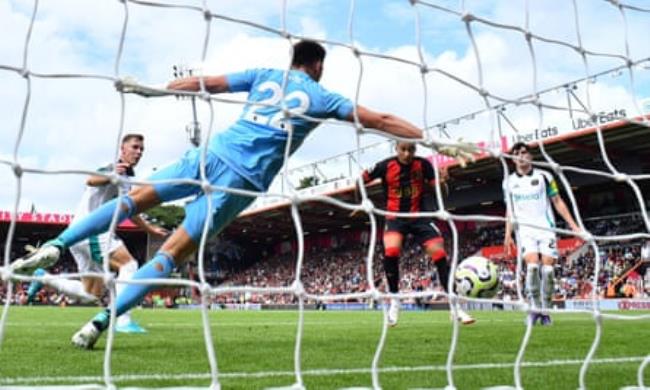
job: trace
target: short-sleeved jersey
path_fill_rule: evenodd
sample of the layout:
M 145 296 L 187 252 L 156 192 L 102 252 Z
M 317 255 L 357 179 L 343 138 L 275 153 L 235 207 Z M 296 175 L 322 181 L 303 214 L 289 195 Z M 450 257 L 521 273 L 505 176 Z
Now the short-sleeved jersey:
M 367 182 L 378 178 L 382 180 L 382 184 L 386 201 L 386 210 L 396 212 L 411 212 L 428 211 L 426 207 L 423 208 L 423 196 L 428 186 L 430 186 L 435 179 L 435 174 L 431 163 L 426 159 L 416 156 L 410 164 L 403 164 L 399 162 L 398 158 L 394 156 L 378 163 L 369 171 L 363 171 L 363 180 Z
M 527 174 L 521 175 L 516 172 L 509 175 L 508 180 L 504 180 L 503 185 L 504 195 L 506 198 L 506 205 L 508 195 L 510 195 L 514 216 L 518 221 L 536 225 L 538 226 L 551 228 L 555 227 L 555 219 L 550 200 L 553 196 L 558 196 L 558 186 L 552 175 L 548 172 L 534 168 Z M 519 234 L 539 234 L 540 230 L 526 226 L 520 226 Z
M 282 165 L 289 133 L 292 132 L 292 136 L 290 153 L 294 152 L 319 123 L 299 116 L 291 116 L 285 119 L 281 106 L 284 71 L 275 69 L 253 69 L 238 73 L 226 75 L 230 92 L 240 92 L 249 91 L 248 100 L 238 121 L 223 132 L 216 134 L 210 142 L 210 149 L 232 169 L 245 178 L 261 190 L 266 190 Z M 353 110 L 352 102 L 340 95 L 328 91 L 304 72 L 292 69 L 287 75 L 287 82 L 284 94 L 284 105 L 291 114 L 308 116 L 314 118 L 331 118 L 346 119 Z
M 121 182 L 119 187 L 109 183 L 101 186 L 86 186 L 85 190 L 75 212 L 74 219 L 75 220 L 82 218 L 106 202 L 117 197 L 119 193 L 118 189 L 121 188 L 127 194 L 131 188 L 131 183 Z M 110 173 L 114 169 L 113 164 L 108 164 L 96 170 L 101 173 Z M 133 169 L 129 168 L 121 177 L 126 179 L 135 175 Z

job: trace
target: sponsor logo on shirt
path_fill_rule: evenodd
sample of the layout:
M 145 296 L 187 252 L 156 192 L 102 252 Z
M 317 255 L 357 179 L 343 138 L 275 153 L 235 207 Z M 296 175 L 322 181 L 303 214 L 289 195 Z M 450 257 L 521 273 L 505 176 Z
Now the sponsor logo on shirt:
M 514 194 L 513 197 L 515 201 L 528 201 L 539 200 L 541 196 L 538 192 L 533 194 Z

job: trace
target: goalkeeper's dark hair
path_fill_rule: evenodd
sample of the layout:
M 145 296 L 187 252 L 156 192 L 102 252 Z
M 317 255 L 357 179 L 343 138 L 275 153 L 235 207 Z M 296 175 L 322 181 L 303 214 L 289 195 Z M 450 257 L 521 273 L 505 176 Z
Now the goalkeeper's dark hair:
M 309 40 L 303 40 L 293 45 L 293 51 L 292 66 L 296 67 L 312 65 L 317 62 L 323 62 L 326 55 L 326 51 L 324 47 L 317 42 Z

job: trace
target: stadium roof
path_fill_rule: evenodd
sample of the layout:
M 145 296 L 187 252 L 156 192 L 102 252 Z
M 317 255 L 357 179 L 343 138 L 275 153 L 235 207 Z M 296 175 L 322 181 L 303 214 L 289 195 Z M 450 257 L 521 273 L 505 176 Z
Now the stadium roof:
M 574 131 L 544 140 L 544 149 L 556 162 L 564 166 L 570 165 L 576 167 L 594 169 L 609 172 L 608 168 L 604 165 L 595 127 Z M 627 157 L 639 157 L 641 172 L 650 173 L 650 127 L 628 121 L 622 120 L 605 124 L 601 127 L 606 153 L 616 167 L 616 161 Z M 501 169 L 494 169 L 498 163 L 495 159 L 488 157 L 480 160 L 463 168 L 457 164 L 450 168 L 450 175 L 455 178 L 464 179 L 477 177 L 486 178 L 491 178 L 497 175 L 501 181 L 503 176 Z M 539 147 L 536 142 L 531 144 L 534 161 L 545 161 Z
M 484 157 L 464 168 L 456 164 L 449 167 L 452 188 L 450 196 L 446 201 L 450 208 L 459 212 L 464 208 L 476 208 L 482 204 L 489 204 L 502 201 L 501 184 L 503 173 L 500 161 L 491 157 Z M 650 128 L 627 120 L 622 120 L 602 125 L 602 133 L 607 155 L 614 166 L 622 172 L 633 174 L 650 173 Z M 291 215 L 289 202 L 283 202 L 244 212 L 224 230 L 225 236 L 235 240 L 245 237 L 255 244 L 273 243 L 295 238 L 295 230 Z M 595 127 L 563 134 L 559 136 L 544 140 L 544 149 L 557 163 L 585 169 L 593 169 L 609 173 L 602 156 Z M 304 231 L 308 234 L 316 234 L 349 229 L 368 229 L 368 217 L 362 213 L 357 217 L 349 217 L 349 211 L 323 202 L 309 202 L 300 204 L 299 209 Z M 583 185 L 604 185 L 608 179 L 600 176 L 576 174 L 565 170 L 574 190 Z M 349 178 L 347 186 L 324 194 L 345 202 L 356 203 L 353 187 Z M 368 188 L 368 193 L 374 204 L 381 204 L 381 185 L 373 185 Z M 545 161 L 536 142 L 531 144 L 535 161 Z

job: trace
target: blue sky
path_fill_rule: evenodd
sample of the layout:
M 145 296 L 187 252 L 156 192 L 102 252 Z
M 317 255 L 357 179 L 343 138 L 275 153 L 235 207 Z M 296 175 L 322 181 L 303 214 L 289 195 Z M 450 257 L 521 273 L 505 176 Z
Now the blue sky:
M 32 99 L 18 159 L 22 165 L 48 170 L 91 169 L 113 159 L 119 126 L 120 99 L 107 81 L 32 79 Z M 86 73 L 112 75 L 123 18 L 123 7 L 119 1 L 42 0 L 29 50 L 29 69 L 40 73 Z M 362 57 L 364 71 L 358 103 L 383 111 L 393 112 L 421 126 L 434 124 L 486 107 L 478 94 L 443 75 L 431 73 L 426 77 L 428 107 L 424 107 L 423 83 L 418 68 L 391 61 Z M 145 83 L 161 85 L 169 81 L 173 64 L 198 65 L 206 29 L 201 15 L 194 12 L 129 5 L 129 24 L 119 74 L 133 76 Z M 191 117 L 188 103 L 171 99 L 148 99 L 126 96 L 125 129 L 145 132 L 148 149 L 137 171 L 143 176 L 180 155 L 188 145 L 183 129 Z M 495 95 L 513 99 L 533 92 L 533 67 L 523 34 L 473 22 L 472 28 L 482 66 L 484 87 Z M 407 0 L 355 0 L 354 43 L 365 51 L 417 61 L 414 9 Z M 222 73 L 254 66 L 287 66 L 287 41 L 252 28 L 214 19 L 204 69 L 208 72 Z M 479 76 L 475 57 L 467 32 L 458 17 L 418 3 L 421 26 L 422 49 L 427 66 L 445 71 L 477 86 Z M 291 33 L 349 43 L 348 26 L 350 2 L 341 0 L 288 0 L 287 25 Z M 583 46 L 590 50 L 613 54 L 625 54 L 625 32 L 619 11 L 605 0 L 578 0 Z M 72 212 L 78 199 L 83 175 L 27 176 L 23 180 L 22 209 L 34 202 L 40 210 Z M 534 41 L 538 89 L 554 86 L 585 76 L 585 70 L 579 55 L 566 47 Z M 362 136 L 358 145 L 354 132 L 344 126 L 321 126 L 290 161 L 290 166 L 299 166 L 381 140 L 375 136 Z M 625 107 L 634 114 L 634 100 L 650 96 L 649 70 L 635 69 L 636 90 L 632 92 L 626 75 L 602 78 L 588 90 L 595 111 Z M 537 34 L 575 44 L 577 39 L 569 0 L 530 0 L 530 29 Z M 18 66 L 22 60 L 23 44 L 32 4 L 27 0 L 0 2 L 0 23 L 11 40 L 0 40 L 0 64 Z M 0 70 L 0 114 L 5 120 L 1 131 L 10 141 L 0 145 L 0 159 L 10 159 L 20 121 L 26 83 L 15 73 Z M 459 11 L 463 10 L 498 23 L 525 26 L 525 0 L 430 0 L 426 2 Z M 209 0 L 211 11 L 277 28 L 281 27 L 281 0 Z M 358 63 L 348 49 L 330 46 L 323 85 L 353 98 L 359 73 Z M 635 60 L 650 56 L 647 40 L 650 23 L 650 13 L 627 11 L 629 56 Z M 451 137 L 485 141 L 497 135 L 488 118 L 480 117 L 449 130 Z M 537 113 L 528 106 L 511 109 L 512 118 L 524 132 L 539 126 Z M 215 132 L 223 129 L 238 117 L 239 106 L 216 103 Z M 544 109 L 542 126 L 568 127 L 566 113 Z M 589 56 L 591 73 L 621 65 L 620 59 Z M 365 154 L 360 164 L 367 166 L 391 152 L 387 148 Z M 14 188 L 13 176 L 7 167 L 0 164 L 0 186 Z M 16 191 L 5 191 L 0 197 L 0 209 L 11 208 Z M 548 103 L 564 104 L 566 98 L 557 93 L 544 95 Z M 199 107 L 200 121 L 207 127 L 207 108 Z M 645 0 L 624 0 L 625 4 L 649 7 Z M 331 164 L 332 174 L 338 176 L 336 164 Z M 586 87 L 577 92 L 586 99 Z M 177 2 L 201 5 L 201 1 Z

